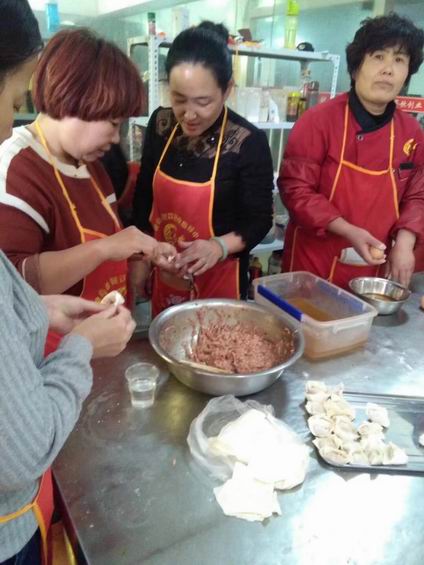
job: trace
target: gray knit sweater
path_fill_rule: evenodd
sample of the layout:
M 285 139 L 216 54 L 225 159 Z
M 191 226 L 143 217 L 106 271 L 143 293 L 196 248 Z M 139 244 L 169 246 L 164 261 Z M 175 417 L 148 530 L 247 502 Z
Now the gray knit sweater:
M 37 490 L 39 477 L 53 462 L 78 419 L 82 403 L 90 391 L 92 380 L 90 361 L 92 353 L 91 345 L 84 337 L 72 335 L 65 338 L 56 352 L 44 358 L 43 353 L 48 324 L 46 309 L 37 294 L 23 280 L 12 265 L 0 250 L 0 516 L 16 511 L 32 500 Z M 0 526 L 0 562 L 9 558 L 19 551 L 33 535 L 37 527 L 33 512 Z

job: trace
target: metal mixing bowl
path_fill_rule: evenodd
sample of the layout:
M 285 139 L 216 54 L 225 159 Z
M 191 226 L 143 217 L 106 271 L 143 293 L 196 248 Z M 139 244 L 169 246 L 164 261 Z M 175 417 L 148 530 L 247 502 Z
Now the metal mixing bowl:
M 258 304 L 228 299 L 205 299 L 185 303 L 166 309 L 152 321 L 149 331 L 149 340 L 156 353 L 166 361 L 170 370 L 178 380 L 190 388 L 213 395 L 233 394 L 239 396 L 253 394 L 267 388 L 279 378 L 285 368 L 291 365 L 302 355 L 304 348 L 304 337 L 299 324 L 293 320 L 278 317 Z M 202 311 L 202 319 L 206 325 L 210 321 L 216 321 L 216 313 L 223 314 L 228 324 L 244 321 L 253 322 L 271 338 L 276 339 L 284 328 L 289 328 L 293 333 L 295 351 L 284 363 L 260 372 L 245 374 L 220 374 L 187 365 L 179 361 L 187 359 L 187 350 L 200 327 L 198 311 Z
M 409 289 L 398 283 L 387 279 L 374 277 L 358 277 L 353 279 L 349 282 L 349 286 L 354 293 L 375 307 L 379 314 L 384 315 L 390 315 L 400 310 L 409 297 L 411 293 Z M 387 300 L 378 298 L 378 294 L 389 299 Z

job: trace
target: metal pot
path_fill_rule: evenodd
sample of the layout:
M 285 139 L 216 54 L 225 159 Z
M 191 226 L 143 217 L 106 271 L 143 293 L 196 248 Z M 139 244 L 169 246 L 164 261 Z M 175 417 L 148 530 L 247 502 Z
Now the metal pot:
M 304 338 L 300 325 L 296 321 L 277 316 L 258 304 L 243 301 L 224 299 L 205 299 L 185 303 L 168 308 L 156 317 L 151 324 L 149 331 L 149 340 L 156 353 L 166 361 L 170 370 L 178 380 L 190 388 L 213 395 L 233 394 L 239 396 L 253 394 L 267 388 L 280 377 L 284 369 L 301 357 L 304 349 Z M 183 364 L 187 358 L 187 348 L 200 328 L 198 314 L 202 310 L 202 319 L 207 325 L 208 319 L 216 321 L 216 313 L 222 313 L 229 322 L 250 321 L 266 332 L 267 336 L 276 339 L 284 328 L 288 328 L 293 332 L 295 351 L 285 362 L 264 371 L 246 374 L 220 374 Z

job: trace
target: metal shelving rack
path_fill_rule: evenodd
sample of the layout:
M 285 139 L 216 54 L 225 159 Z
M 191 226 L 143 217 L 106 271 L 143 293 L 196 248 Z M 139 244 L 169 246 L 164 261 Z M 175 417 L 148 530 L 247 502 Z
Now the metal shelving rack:
M 305 52 L 288 49 L 265 49 L 259 46 L 246 47 L 242 46 L 231 46 L 230 50 L 235 54 L 251 57 L 283 60 L 300 62 L 302 72 L 313 62 L 332 63 L 333 71 L 330 92 L 330 97 L 334 97 L 336 93 L 337 81 L 341 56 L 327 52 Z M 149 117 L 159 105 L 159 48 L 170 48 L 172 41 L 164 36 L 140 36 L 127 39 L 127 47 L 128 57 L 132 56 L 133 49 L 137 46 L 148 46 L 148 54 L 149 84 L 148 92 L 149 98 L 148 117 L 144 116 L 130 119 L 130 128 L 134 125 L 146 126 Z M 272 123 L 267 121 L 253 124 L 261 129 L 273 131 L 278 130 L 282 132 L 293 127 L 293 122 Z M 130 151 L 133 155 L 132 138 L 130 135 Z M 281 145 L 283 136 L 281 132 Z
M 159 48 L 169 48 L 172 42 L 169 38 L 162 36 L 141 36 L 127 39 L 127 54 L 131 58 L 134 48 L 138 46 L 148 46 L 148 54 L 149 85 L 148 90 L 148 116 L 130 118 L 130 157 L 134 155 L 133 138 L 131 132 L 134 125 L 143 126 L 147 125 L 149 117 L 159 105 Z M 340 63 L 340 55 L 330 53 L 326 51 L 322 52 L 305 52 L 288 49 L 265 49 L 259 46 L 246 47 L 242 46 L 231 46 L 230 50 L 234 53 L 242 56 L 290 61 L 296 61 L 300 63 L 301 71 L 305 71 L 312 62 L 333 64 L 333 69 L 330 92 L 330 98 L 334 97 L 336 93 L 337 81 Z M 289 130 L 294 126 L 293 122 L 284 121 L 280 123 L 264 122 L 254 123 L 255 126 L 261 129 L 270 131 L 270 143 L 271 145 L 273 132 L 278 131 L 280 136 L 279 155 L 282 156 L 283 144 L 283 132 Z M 260 244 L 253 249 L 252 253 L 270 252 L 281 249 L 284 241 L 276 239 L 272 244 Z

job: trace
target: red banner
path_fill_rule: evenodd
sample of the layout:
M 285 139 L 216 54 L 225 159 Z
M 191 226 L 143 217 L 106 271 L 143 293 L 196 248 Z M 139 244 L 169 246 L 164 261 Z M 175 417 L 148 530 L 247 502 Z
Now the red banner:
M 398 108 L 403 111 L 413 113 L 424 113 L 424 98 L 420 97 L 399 96 L 395 100 Z M 319 103 L 324 102 L 330 99 L 330 92 L 319 92 Z

